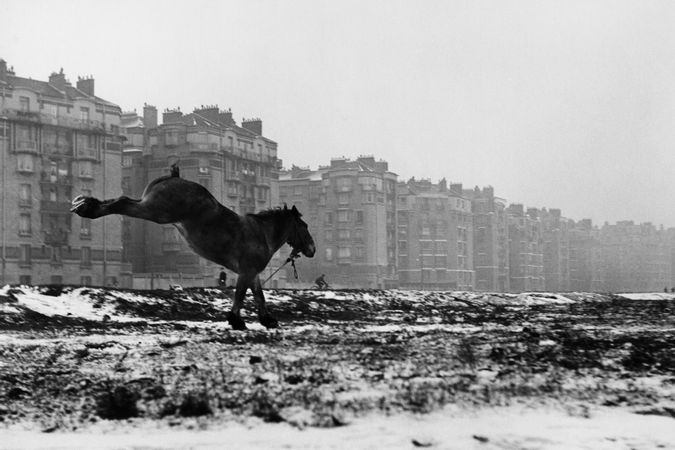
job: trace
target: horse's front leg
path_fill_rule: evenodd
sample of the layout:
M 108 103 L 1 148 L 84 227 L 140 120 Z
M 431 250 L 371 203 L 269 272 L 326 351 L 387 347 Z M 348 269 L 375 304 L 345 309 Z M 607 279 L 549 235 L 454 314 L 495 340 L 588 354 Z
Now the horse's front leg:
M 278 328 L 278 322 L 267 310 L 266 303 L 262 287 L 259 276 L 257 274 L 253 281 L 253 289 L 252 289 L 255 301 L 256 301 L 258 311 L 258 315 L 260 323 L 267 328 Z
M 252 278 L 241 273 L 238 277 L 233 304 L 230 312 L 228 313 L 227 318 L 228 322 L 233 329 L 238 330 L 246 330 L 247 328 L 245 322 L 241 317 L 240 312 L 243 306 L 244 299 L 248 288 L 252 286 L 251 282 Z

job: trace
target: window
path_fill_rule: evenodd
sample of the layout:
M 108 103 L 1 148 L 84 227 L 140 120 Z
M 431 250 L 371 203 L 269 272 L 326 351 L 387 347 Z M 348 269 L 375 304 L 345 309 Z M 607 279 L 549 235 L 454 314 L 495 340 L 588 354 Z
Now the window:
M 81 250 L 81 266 L 84 267 L 90 267 L 91 265 L 91 248 L 89 247 L 82 247 Z
M 354 231 L 354 238 L 358 240 L 363 240 L 363 229 L 361 228 L 356 228 Z
M 33 155 L 27 154 L 17 154 L 17 167 L 18 171 L 23 172 L 34 172 L 34 160 Z
M 351 190 L 352 188 L 352 178 L 342 177 L 337 179 L 336 184 L 339 192 L 347 192 Z
M 338 258 L 350 258 L 351 256 L 351 249 L 350 247 L 342 246 L 340 247 L 338 247 Z
M 83 121 L 89 121 L 90 117 L 89 112 L 89 108 L 87 107 L 81 107 L 80 110 L 80 119 Z
M 54 264 L 60 264 L 62 261 L 62 248 L 59 246 L 54 246 L 52 247 L 51 258 L 51 263 Z
M 333 235 L 332 230 L 326 230 L 324 233 L 326 242 L 327 241 L 332 241 L 333 237 Z
M 21 244 L 20 247 L 19 264 L 22 266 L 29 266 L 31 263 L 31 245 L 29 244 Z
M 25 206 L 30 206 L 32 203 L 32 188 L 31 184 L 21 184 L 19 190 L 19 201 L 20 205 Z
M 22 236 L 30 236 L 31 234 L 31 215 L 29 214 L 20 214 L 19 219 L 19 235 Z
M 81 220 L 80 233 L 81 237 L 87 237 L 91 236 L 91 219 L 87 218 L 81 218 Z
M 350 239 L 351 235 L 350 230 L 346 229 L 341 229 L 339 230 L 338 231 L 338 238 L 341 240 L 345 240 Z
M 325 224 L 330 225 L 333 223 L 333 213 L 331 212 L 326 212 L 324 216 L 324 220 Z
M 347 192 L 341 192 L 339 193 L 338 194 L 338 203 L 341 205 L 345 205 L 349 204 L 350 198 L 350 194 Z
M 24 112 L 29 112 L 30 110 L 30 97 L 20 96 L 19 98 L 20 106 L 20 110 Z
M 351 210 L 339 210 L 338 213 L 337 218 L 338 222 L 349 222 L 351 219 Z
M 9 130 L 8 123 L 5 121 L 4 120 L 0 120 L 0 138 L 4 138 L 9 137 Z
M 57 200 L 57 193 L 56 188 L 52 187 L 51 187 L 49 191 L 49 200 L 53 202 L 56 202 Z
M 360 246 L 355 248 L 355 258 L 358 260 L 364 260 L 365 258 L 365 251 L 364 247 L 360 247 Z
M 93 178 L 93 165 L 91 161 L 79 161 L 78 166 L 78 176 L 82 178 Z
M 363 215 L 363 211 L 359 210 L 355 212 L 356 214 L 355 220 L 356 224 L 363 224 L 364 217 Z
M 325 250 L 325 260 L 328 261 L 332 261 L 333 259 L 333 252 L 332 248 L 328 247 Z

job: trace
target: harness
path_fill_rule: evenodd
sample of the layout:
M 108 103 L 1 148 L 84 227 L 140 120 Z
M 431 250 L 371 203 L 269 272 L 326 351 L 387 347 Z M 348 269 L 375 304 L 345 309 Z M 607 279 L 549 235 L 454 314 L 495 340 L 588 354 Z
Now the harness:
M 297 269 L 295 264 L 295 260 L 301 256 L 299 251 L 296 249 L 294 249 L 284 263 L 271 274 L 268 278 L 264 280 L 261 284 L 262 285 L 266 284 L 271 278 L 285 266 L 290 262 L 293 268 L 295 280 L 299 279 L 298 278 L 298 274 Z

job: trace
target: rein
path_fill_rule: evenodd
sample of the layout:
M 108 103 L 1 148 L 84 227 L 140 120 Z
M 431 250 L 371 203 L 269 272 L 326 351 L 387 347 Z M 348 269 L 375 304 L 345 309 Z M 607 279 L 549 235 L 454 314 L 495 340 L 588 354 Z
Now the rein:
M 293 268 L 294 274 L 295 279 L 298 279 L 298 274 L 297 269 L 294 261 L 302 255 L 294 249 L 284 263 L 271 274 L 268 278 L 264 280 L 261 284 L 262 285 L 266 284 L 269 280 L 285 266 L 290 262 Z

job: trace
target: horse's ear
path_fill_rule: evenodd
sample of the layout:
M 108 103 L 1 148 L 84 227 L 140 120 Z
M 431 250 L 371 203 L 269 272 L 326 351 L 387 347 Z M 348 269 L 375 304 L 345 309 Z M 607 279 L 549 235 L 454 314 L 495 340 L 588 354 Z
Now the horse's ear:
M 302 216 L 298 209 L 297 209 L 295 205 L 293 205 L 292 208 L 292 213 L 298 217 L 300 217 Z

